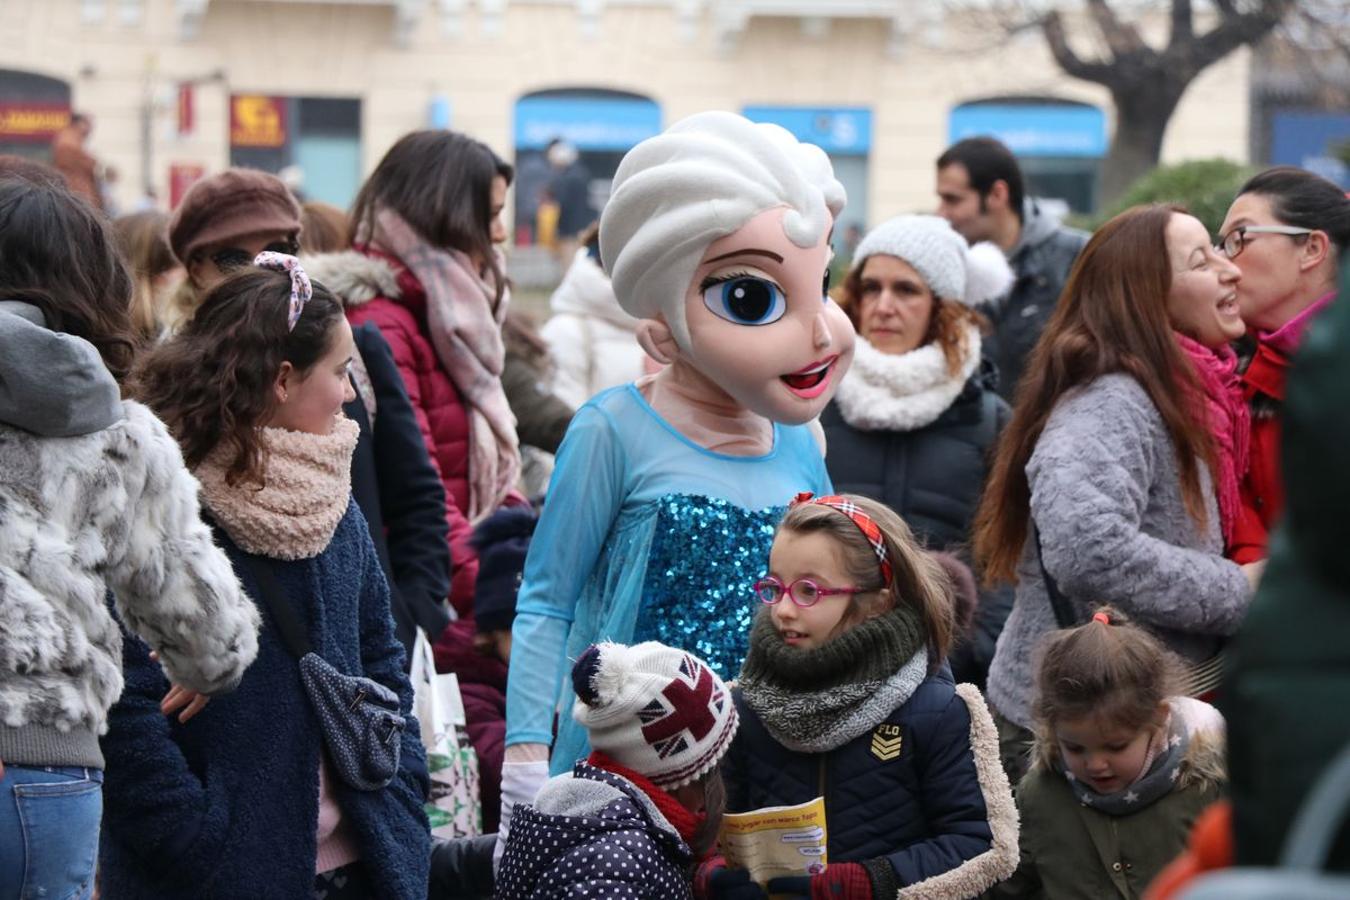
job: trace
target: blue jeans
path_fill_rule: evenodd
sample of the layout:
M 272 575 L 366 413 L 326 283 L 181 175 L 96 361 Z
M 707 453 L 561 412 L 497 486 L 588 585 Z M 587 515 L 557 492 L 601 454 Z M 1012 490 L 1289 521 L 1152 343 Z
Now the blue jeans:
M 77 767 L 31 767 L 6 764 L 0 784 L 0 900 L 87 900 L 93 893 L 102 807 L 102 770 Z

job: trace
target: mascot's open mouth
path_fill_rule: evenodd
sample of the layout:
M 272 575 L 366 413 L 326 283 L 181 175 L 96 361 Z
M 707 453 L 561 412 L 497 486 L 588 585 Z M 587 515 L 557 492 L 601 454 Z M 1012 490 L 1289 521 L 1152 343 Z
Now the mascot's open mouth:
M 815 398 L 824 392 L 828 386 L 831 372 L 839 356 L 833 355 L 823 360 L 817 361 L 796 372 L 779 377 L 790 390 L 800 397 L 807 399 Z

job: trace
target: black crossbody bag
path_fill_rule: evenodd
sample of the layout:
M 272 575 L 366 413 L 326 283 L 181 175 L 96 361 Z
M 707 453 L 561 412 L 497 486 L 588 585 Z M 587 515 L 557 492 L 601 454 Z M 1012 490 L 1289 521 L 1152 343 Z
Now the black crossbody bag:
M 289 651 L 298 661 L 303 687 L 314 710 L 335 772 L 344 783 L 358 791 L 380 790 L 391 782 L 398 770 L 405 719 L 400 713 L 400 698 L 390 689 L 369 678 L 342 674 L 312 649 L 304 627 L 286 597 L 273 569 L 266 560 L 248 559 L 247 564 L 258 582 L 263 603 L 278 628 Z
M 1213 694 L 1219 687 L 1223 679 L 1226 657 L 1225 652 L 1222 648 L 1209 659 L 1199 663 L 1184 663 L 1185 682 L 1182 686 L 1185 696 L 1200 698 Z M 1075 604 L 1061 592 L 1057 583 L 1044 564 L 1039 532 L 1033 523 L 1032 527 L 1035 540 L 1038 564 L 1058 627 L 1064 629 L 1078 626 L 1088 620 L 1080 618 Z

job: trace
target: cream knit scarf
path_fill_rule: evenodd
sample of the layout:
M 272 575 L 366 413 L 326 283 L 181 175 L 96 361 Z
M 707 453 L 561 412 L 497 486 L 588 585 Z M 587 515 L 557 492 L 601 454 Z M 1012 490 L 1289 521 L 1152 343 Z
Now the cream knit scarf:
M 839 385 L 835 401 L 842 418 L 853 428 L 863 431 L 911 431 L 933 423 L 952 405 L 979 364 L 981 343 L 978 328 L 972 324 L 966 328 L 961 369 L 956 376 L 950 374 L 943 351 L 934 342 L 903 354 L 882 353 L 861 337 L 857 340 L 852 366 Z
M 232 540 L 245 552 L 281 560 L 314 558 L 326 549 L 351 500 L 351 459 L 359 435 L 358 425 L 344 416 L 327 436 L 270 427 L 259 429 L 266 460 L 265 485 L 260 489 L 254 483 L 227 484 L 225 475 L 234 451 L 222 444 L 193 471 L 201 484 L 201 495 L 205 506 Z

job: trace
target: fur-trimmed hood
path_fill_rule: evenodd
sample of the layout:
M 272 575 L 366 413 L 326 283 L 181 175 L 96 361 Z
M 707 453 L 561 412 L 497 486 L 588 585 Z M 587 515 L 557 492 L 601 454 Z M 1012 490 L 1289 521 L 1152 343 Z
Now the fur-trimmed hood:
M 402 293 L 397 272 L 391 261 L 352 250 L 333 253 L 301 255 L 300 262 L 312 280 L 319 282 L 337 296 L 345 308 L 349 309 L 366 304 L 377 297 L 400 298 Z

